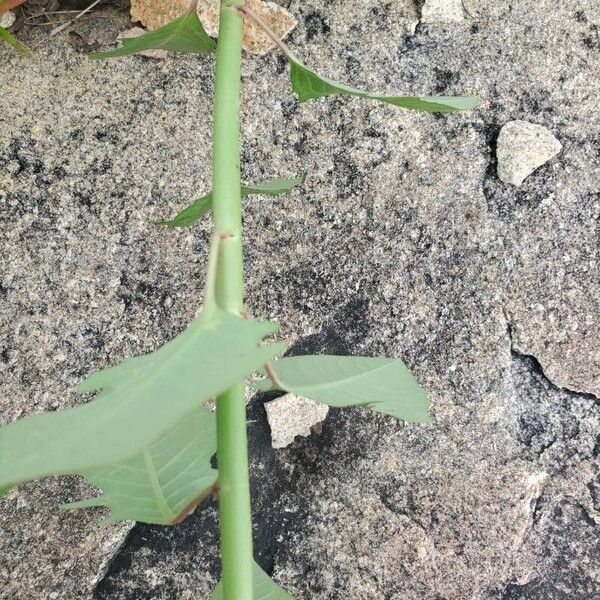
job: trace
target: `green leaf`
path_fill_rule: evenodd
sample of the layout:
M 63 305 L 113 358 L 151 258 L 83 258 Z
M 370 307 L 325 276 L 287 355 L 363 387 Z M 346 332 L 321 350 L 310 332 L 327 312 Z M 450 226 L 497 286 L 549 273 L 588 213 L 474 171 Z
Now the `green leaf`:
M 212 191 L 207 194 L 199 198 L 179 213 L 171 220 L 165 220 L 159 221 L 155 224 L 161 225 L 165 225 L 173 228 L 190 226 L 200 219 L 203 215 L 210 211 L 212 207 Z M 302 182 L 302 178 L 295 178 L 291 179 L 274 179 L 255 186 L 251 186 L 241 185 L 241 192 L 242 197 L 254 194 L 261 194 L 275 196 L 285 193 L 289 191 Z
M 277 329 L 276 324 L 244 319 L 215 307 L 213 311 L 197 318 L 177 337 L 153 353 L 126 360 L 116 366 L 94 374 L 78 387 L 79 392 L 102 390 L 93 401 L 67 410 L 37 415 L 14 422 L 0 429 L 0 488 L 10 487 L 20 482 L 52 474 L 87 473 L 93 468 L 103 468 L 132 459 L 170 430 L 184 417 L 191 414 L 204 402 L 216 396 L 266 363 L 282 350 L 281 343 L 263 347 L 258 346 L 264 337 Z
M 210 467 L 210 461 L 217 448 L 215 415 L 206 409 L 200 408 L 184 418 L 162 437 L 145 447 L 134 457 L 120 463 L 92 469 L 81 473 L 90 484 L 102 489 L 103 494 L 97 497 L 67 504 L 63 508 L 76 509 L 97 506 L 105 506 L 111 508 L 111 515 L 104 519 L 103 524 L 125 520 L 168 525 L 182 520 L 195 506 L 215 483 L 218 473 Z
M 253 579 L 253 600 L 294 600 L 294 597 L 287 592 L 273 581 L 269 577 L 255 562 L 254 564 Z M 210 600 L 224 600 L 223 585 L 221 580 L 211 594 Z
M 121 46 L 110 51 L 91 53 L 87 56 L 92 59 L 103 59 L 134 54 L 141 51 L 153 49 L 160 49 L 174 52 L 207 54 L 213 51 L 216 46 L 214 41 L 205 31 L 195 11 L 191 11 L 162 27 L 135 38 L 125 38 L 121 40 Z
M 263 380 L 256 383 L 256 388 L 264 390 L 277 389 L 308 398 L 314 401 L 336 407 L 360 406 L 410 422 L 429 422 L 428 408 L 429 402 L 426 394 L 405 365 L 398 359 L 317 355 L 284 358 L 274 363 L 273 368 L 279 384 L 275 387 L 270 380 Z
M 190 205 L 177 214 L 172 220 L 163 220 L 155 222 L 158 225 L 162 225 L 174 228 L 190 226 L 203 217 L 206 213 L 211 211 L 213 195 L 212 190 L 210 192 L 196 200 Z
M 32 54 L 31 50 L 27 46 L 22 43 L 6 29 L 0 26 L 0 39 L 3 39 L 5 41 L 21 54 L 28 57 Z
M 347 95 L 376 100 L 408 109 L 431 112 L 449 112 L 459 110 L 466 110 L 474 108 L 481 101 L 476 97 L 449 97 L 445 96 L 423 97 L 401 96 L 389 96 L 372 93 L 344 85 L 322 76 L 304 66 L 293 54 L 288 54 L 288 59 L 290 63 L 290 72 L 293 89 L 298 95 L 301 102 L 334 94 Z
M 290 179 L 275 179 L 266 181 L 255 186 L 251 186 L 241 185 L 241 191 L 242 197 L 255 194 L 260 195 L 276 196 L 290 191 L 298 185 L 302 183 L 302 178 L 292 178 Z

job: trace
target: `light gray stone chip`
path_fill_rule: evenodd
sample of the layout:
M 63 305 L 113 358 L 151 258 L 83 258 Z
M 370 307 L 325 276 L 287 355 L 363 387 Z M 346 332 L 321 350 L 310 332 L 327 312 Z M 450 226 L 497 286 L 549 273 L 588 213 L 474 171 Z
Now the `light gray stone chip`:
M 311 427 L 321 423 L 327 416 L 330 407 L 292 394 L 288 394 L 265 404 L 268 422 L 271 430 L 273 448 L 282 448 L 291 444 L 296 436 L 309 436 L 311 432 Z
M 497 144 L 498 176 L 503 182 L 519 186 L 536 169 L 558 154 L 562 148 L 561 144 L 548 129 L 543 126 L 516 119 L 505 124 L 500 133 Z
M 421 22 L 426 23 L 462 23 L 465 19 L 465 12 L 462 0 L 426 0 L 422 10 L 421 18 Z

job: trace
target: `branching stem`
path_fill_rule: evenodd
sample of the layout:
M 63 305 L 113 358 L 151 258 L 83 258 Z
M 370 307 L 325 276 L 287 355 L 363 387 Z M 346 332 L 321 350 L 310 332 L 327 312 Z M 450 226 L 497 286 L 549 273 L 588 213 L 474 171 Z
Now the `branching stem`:
M 269 362 L 264 367 L 266 373 L 273 385 L 277 389 L 283 389 L 283 386 L 276 373 L 273 367 Z
M 231 235 L 226 233 L 214 232 L 211 238 L 206 276 L 203 309 L 202 316 L 207 319 L 211 318 L 213 312 L 217 305 L 216 294 L 218 270 L 222 243 Z
M 213 150 L 213 212 L 215 228 L 220 238 L 216 280 L 216 300 L 219 307 L 238 315 L 243 309 L 243 275 L 239 123 L 242 32 L 243 21 L 237 7 L 245 0 L 221 0 L 220 19 L 215 76 Z M 251 600 L 253 596 L 253 556 L 244 383 L 241 381 L 217 398 L 217 428 L 219 483 L 219 501 L 221 540 L 222 575 L 224 600 Z
M 277 35 L 262 18 L 245 4 L 236 7 L 242 14 L 251 18 L 284 53 L 291 58 L 294 56 L 289 48 Z

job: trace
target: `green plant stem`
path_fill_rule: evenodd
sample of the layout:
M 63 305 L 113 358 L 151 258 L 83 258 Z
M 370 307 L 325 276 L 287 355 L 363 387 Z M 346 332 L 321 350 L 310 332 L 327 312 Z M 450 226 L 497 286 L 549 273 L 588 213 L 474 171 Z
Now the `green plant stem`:
M 216 298 L 220 307 L 238 314 L 243 310 L 243 262 L 242 258 L 239 126 L 242 19 L 236 7 L 244 0 L 221 0 L 221 6 L 215 77 L 215 95 L 213 145 L 213 213 L 216 232 L 221 238 L 217 275 Z M 221 550 L 224 600 L 252 600 L 252 574 L 253 564 L 252 533 L 248 462 L 246 414 L 244 384 L 241 382 L 217 398 L 217 421 Z

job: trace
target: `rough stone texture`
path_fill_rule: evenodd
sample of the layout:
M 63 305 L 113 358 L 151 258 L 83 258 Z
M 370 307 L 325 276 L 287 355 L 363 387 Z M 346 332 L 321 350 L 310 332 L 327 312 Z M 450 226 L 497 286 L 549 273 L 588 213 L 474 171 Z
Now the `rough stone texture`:
M 558 154 L 562 147 L 561 143 L 555 138 L 549 130 L 540 125 L 520 120 L 516 120 L 505 124 L 500 131 L 497 144 L 498 176 L 501 181 L 518 186 L 536 169 Z
M 465 20 L 465 12 L 463 0 L 425 0 L 422 10 L 421 22 L 426 23 L 459 23 Z
M 312 427 L 324 421 L 329 411 L 328 406 L 316 403 L 308 399 L 291 394 L 287 394 L 265 404 L 267 419 L 271 432 L 272 447 L 277 448 L 283 448 L 293 443 L 296 436 L 310 436 Z
M 482 107 L 470 113 L 432 116 L 352 99 L 324 99 L 301 107 L 290 93 L 284 61 L 275 54 L 243 60 L 244 178 L 249 182 L 307 172 L 304 187 L 276 199 L 247 199 L 245 221 L 248 304 L 252 314 L 279 319 L 292 353 L 318 352 L 399 356 L 410 366 L 433 400 L 435 423 L 423 428 L 355 409 L 330 410 L 321 435 L 300 438 L 283 450 L 272 450 L 263 402 L 273 398 L 257 394 L 249 404 L 256 552 L 260 564 L 300 599 L 480 600 L 589 600 L 599 595 L 600 448 L 598 386 L 598 140 L 600 135 L 598 7 L 590 2 L 470 0 L 468 21 L 451 27 L 420 26 L 410 35 L 418 6 L 410 2 L 293 0 L 288 7 L 301 23 L 288 39 L 293 51 L 324 74 L 381 91 L 481 95 Z M 163 344 L 194 316 L 202 286 L 210 221 L 183 231 L 159 230 L 151 222 L 174 213 L 210 185 L 211 57 L 169 58 L 161 62 L 136 56 L 108 63 L 89 63 L 79 52 L 85 46 L 110 43 L 128 24 L 108 10 L 77 24 L 76 33 L 48 40 L 39 27 L 21 35 L 37 54 L 27 62 L 2 47 L 0 78 L 1 341 L 2 421 L 75 403 L 74 385 L 88 372 Z M 80 496 L 81 483 L 66 479 L 26 485 L 3 500 L 0 509 L 0 597 L 23 599 L 205 599 L 218 577 L 216 509 L 210 502 L 177 529 L 135 525 L 118 552 L 114 550 L 128 527 L 96 530 L 97 513 L 61 514 L 57 503 Z M 563 152 L 514 188 L 497 178 L 496 143 L 501 126 L 516 119 L 543 124 L 564 144 Z

